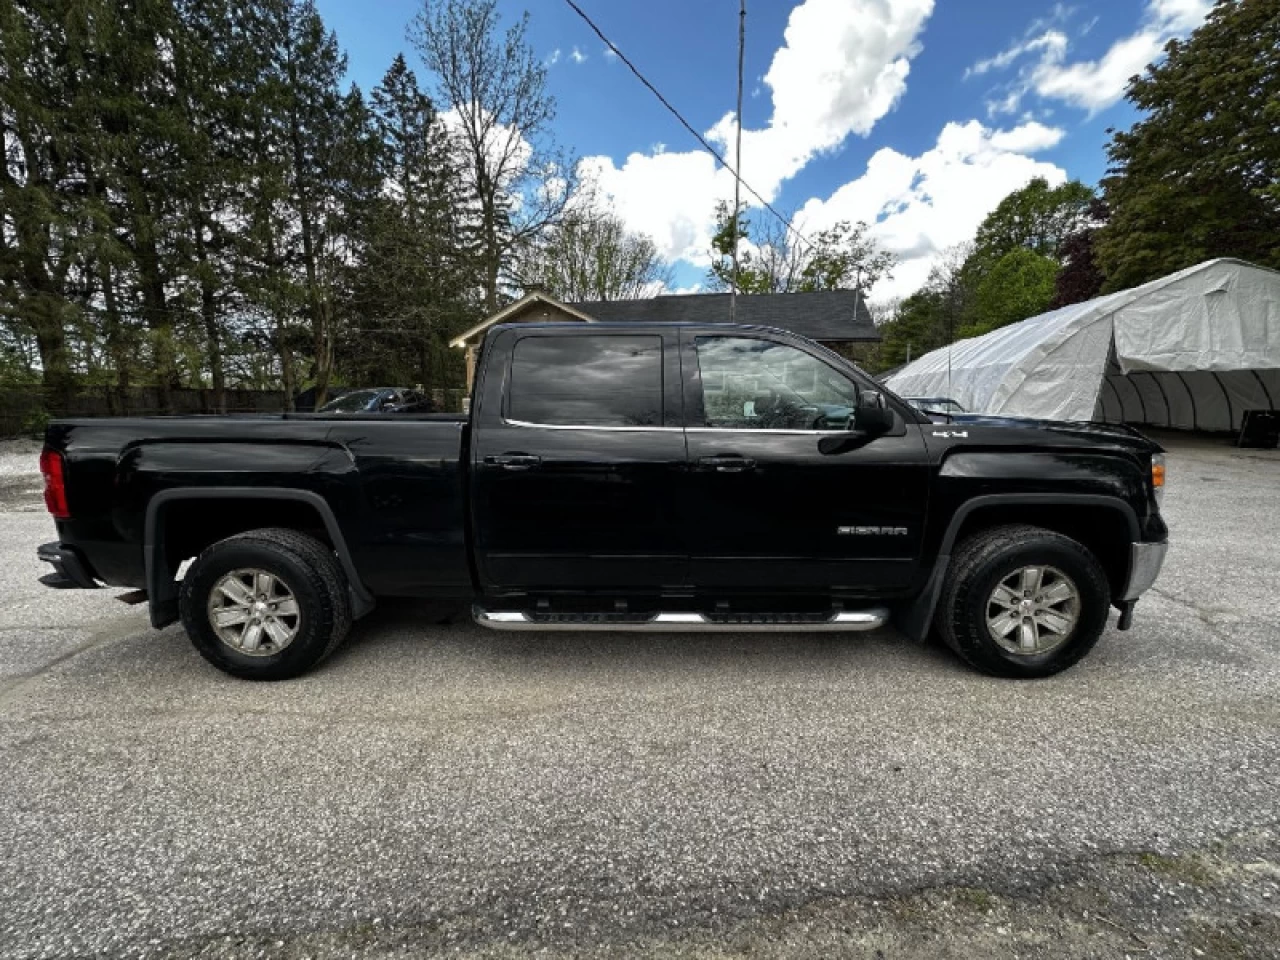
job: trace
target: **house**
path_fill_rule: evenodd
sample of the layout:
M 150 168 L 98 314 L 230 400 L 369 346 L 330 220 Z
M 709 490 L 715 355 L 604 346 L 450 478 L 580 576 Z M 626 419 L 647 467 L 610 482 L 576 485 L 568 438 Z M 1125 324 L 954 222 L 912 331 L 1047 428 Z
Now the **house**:
M 730 294 L 667 295 L 644 299 L 564 303 L 542 290 L 534 290 L 451 341 L 450 346 L 466 350 L 468 389 L 472 383 L 479 348 L 488 329 L 499 323 L 570 321 L 593 323 L 629 322 L 668 323 L 730 323 Z M 851 289 L 802 293 L 737 296 L 734 323 L 775 327 L 796 333 L 835 349 L 858 343 L 878 342 L 880 338 L 862 293 Z

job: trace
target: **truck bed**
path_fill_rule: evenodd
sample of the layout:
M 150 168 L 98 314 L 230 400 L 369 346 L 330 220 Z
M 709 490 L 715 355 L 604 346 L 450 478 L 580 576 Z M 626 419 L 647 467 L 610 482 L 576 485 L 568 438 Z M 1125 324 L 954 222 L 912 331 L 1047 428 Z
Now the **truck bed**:
M 49 430 L 48 446 L 65 454 L 72 520 L 59 521 L 59 538 L 78 544 L 92 575 L 111 585 L 156 589 L 147 576 L 149 567 L 163 577 L 189 557 L 185 542 L 195 543 L 228 519 L 226 497 L 241 489 L 258 498 L 253 507 L 264 525 L 299 521 L 329 540 L 340 538 L 349 562 L 371 594 L 408 595 L 465 593 L 472 588 L 465 543 L 466 484 L 464 463 L 469 421 L 465 415 L 291 414 L 175 417 L 56 421 Z M 165 511 L 165 538 L 155 544 L 153 557 L 144 552 L 148 525 L 158 528 L 159 511 Z M 275 489 L 289 494 L 262 507 L 261 494 Z

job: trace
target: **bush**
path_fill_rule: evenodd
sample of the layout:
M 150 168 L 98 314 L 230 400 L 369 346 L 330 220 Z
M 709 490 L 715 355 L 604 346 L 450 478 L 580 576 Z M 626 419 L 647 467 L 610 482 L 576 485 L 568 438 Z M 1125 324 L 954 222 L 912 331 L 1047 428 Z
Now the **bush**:
M 51 419 L 50 415 L 43 406 L 37 406 L 27 413 L 23 420 L 21 429 L 23 434 L 38 439 L 43 439 L 48 425 Z

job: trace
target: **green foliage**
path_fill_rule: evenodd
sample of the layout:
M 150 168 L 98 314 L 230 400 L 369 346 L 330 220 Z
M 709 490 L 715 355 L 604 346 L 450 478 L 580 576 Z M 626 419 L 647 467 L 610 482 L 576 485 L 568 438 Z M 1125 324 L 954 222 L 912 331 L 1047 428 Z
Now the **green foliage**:
M 456 382 L 454 366 L 462 359 L 446 347 L 450 336 L 471 323 L 477 315 L 467 252 L 473 239 L 462 215 L 466 204 L 451 142 L 430 98 L 419 89 L 415 75 L 398 56 L 371 95 L 372 153 L 369 161 L 378 181 L 388 185 L 387 194 L 375 198 L 367 207 L 360 261 L 351 271 L 349 313 L 357 320 L 344 339 L 342 370 L 358 384 L 385 383 L 415 384 L 427 388 Z
M 1128 131 L 1116 133 L 1108 149 L 1111 167 L 1101 186 L 1112 217 L 1097 239 L 1097 254 L 1110 290 L 1124 289 L 1214 257 L 1233 256 L 1280 268 L 1280 6 L 1272 0 L 1219 0 L 1205 23 L 1185 41 L 1169 41 L 1165 59 L 1132 81 L 1126 97 L 1145 116 Z
M 924 287 L 899 303 L 879 325 L 882 341 L 876 356 L 868 358 L 868 366 L 876 371 L 891 369 L 918 358 L 928 352 L 954 341 L 965 321 L 973 295 L 965 279 L 963 268 L 972 252 L 968 244 L 945 250 L 938 263 L 932 270 Z
M 1055 281 L 1059 268 L 1057 260 L 1020 247 L 1008 252 L 996 262 L 977 285 L 973 295 L 971 319 L 958 333 L 962 337 L 976 336 L 1046 311 L 1055 296 Z
M 815 233 L 802 240 L 772 215 L 760 225 L 753 224 L 745 211 L 739 211 L 735 222 L 727 203 L 720 201 L 716 208 L 716 227 L 712 239 L 712 263 L 708 275 L 708 284 L 712 289 L 727 290 L 733 285 L 734 275 L 732 256 L 736 239 L 739 249 L 737 289 L 744 294 L 784 293 L 858 288 L 868 292 L 881 279 L 891 274 L 897 257 L 882 249 L 870 236 L 866 223 L 839 222 L 832 227 Z
M 51 417 L 48 411 L 42 406 L 35 406 L 24 416 L 20 429 L 22 434 L 37 439 L 43 439 Z
M 462 172 L 434 109 L 400 57 L 368 104 L 358 88 L 343 89 L 346 60 L 311 0 L 137 0 L 124 12 L 110 0 L 0 0 L 0 212 L 0 379 L 42 379 L 51 410 L 61 409 L 76 385 L 157 385 L 163 398 L 177 385 L 210 385 L 218 398 L 231 386 L 297 389 L 403 373 L 406 379 L 452 387 L 462 380 L 461 359 L 442 346 L 450 333 L 476 319 L 475 292 L 486 276 L 463 222 L 474 213 Z
M 1058 254 L 1061 265 L 1055 281 L 1055 293 L 1050 309 L 1086 301 L 1101 294 L 1105 279 L 1097 262 L 1096 247 L 1099 229 L 1110 218 L 1105 203 L 1095 198 L 1089 209 L 1090 224 L 1067 236 L 1059 246 Z
M 1087 224 L 1089 204 L 1094 200 L 1094 191 L 1078 181 L 1069 181 L 1057 187 L 1050 188 L 1045 178 L 1036 178 L 1024 187 L 1010 194 L 984 219 L 975 236 L 972 255 L 965 268 L 973 283 L 978 283 L 1006 255 L 1015 250 L 1027 250 L 1044 257 L 1056 257 L 1063 240 Z

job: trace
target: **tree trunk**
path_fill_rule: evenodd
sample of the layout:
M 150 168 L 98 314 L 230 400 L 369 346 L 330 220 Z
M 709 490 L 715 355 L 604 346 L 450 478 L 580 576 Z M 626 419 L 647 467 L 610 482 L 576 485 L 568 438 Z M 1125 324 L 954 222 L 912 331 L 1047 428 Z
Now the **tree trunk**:
M 132 190 L 134 246 L 145 323 L 152 336 L 154 366 L 161 410 L 166 413 L 173 413 L 172 389 L 176 384 L 177 377 L 172 337 L 172 322 L 169 314 L 159 252 L 151 222 L 151 211 L 145 191 L 140 182 L 135 182 Z
M 111 266 L 104 262 L 100 267 L 100 280 L 102 288 L 104 311 L 104 329 L 107 351 L 116 372 L 116 388 L 108 391 L 109 407 L 113 414 L 122 414 L 126 411 L 127 394 L 130 383 L 130 359 L 119 312 L 119 306 Z
M 294 375 L 292 352 L 288 344 L 283 323 L 278 323 L 275 336 L 277 349 L 281 363 L 281 379 L 284 391 L 284 407 L 286 411 L 293 411 L 295 407 L 294 399 L 297 392 L 296 381 Z
M 28 309 L 24 312 L 35 331 L 42 368 L 42 382 L 45 392 L 45 405 L 48 412 L 54 415 L 65 413 L 68 409 L 73 387 L 72 376 L 69 368 L 64 327 L 62 323 L 60 298 L 46 291 L 24 299 Z
M 225 377 L 220 334 L 218 324 L 216 301 L 216 293 L 213 283 L 207 278 L 201 281 L 201 315 L 208 343 L 209 359 L 213 392 L 213 405 L 216 412 L 222 414 L 226 413 Z
M 307 289 L 307 299 L 312 328 L 314 358 L 313 375 L 315 394 L 315 404 L 317 408 L 325 402 L 332 365 L 333 350 L 329 325 L 329 305 L 321 293 L 319 285 L 314 225 L 305 183 L 305 161 L 300 130 L 295 119 L 291 124 L 291 133 L 295 179 L 298 185 L 298 201 Z

